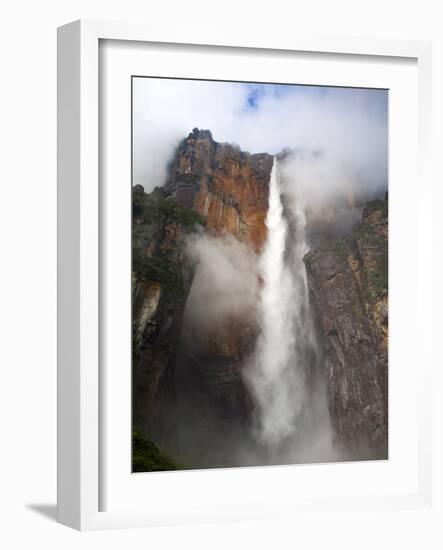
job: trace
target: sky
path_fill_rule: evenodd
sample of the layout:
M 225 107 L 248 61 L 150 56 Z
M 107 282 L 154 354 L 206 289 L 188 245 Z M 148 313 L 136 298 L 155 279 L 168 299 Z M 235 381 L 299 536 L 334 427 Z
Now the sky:
M 253 153 L 264 152 L 275 154 L 286 148 L 300 149 L 307 154 L 319 155 L 327 161 L 323 170 L 317 170 L 322 176 L 321 186 L 328 186 L 328 171 L 350 174 L 362 186 L 375 192 L 386 188 L 388 175 L 388 91 L 378 90 L 294 85 L 258 84 L 136 77 L 133 82 L 133 184 L 141 184 L 147 192 L 165 182 L 167 162 L 171 159 L 178 144 L 194 127 L 211 130 L 215 141 L 235 143 L 243 150 Z

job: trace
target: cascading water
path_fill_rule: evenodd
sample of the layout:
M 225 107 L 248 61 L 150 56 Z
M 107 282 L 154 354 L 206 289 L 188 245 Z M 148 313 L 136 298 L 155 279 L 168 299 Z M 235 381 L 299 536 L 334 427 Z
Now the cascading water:
M 315 355 L 315 332 L 310 311 L 306 272 L 303 257 L 307 251 L 304 212 L 300 205 L 293 201 L 286 205 L 283 200 L 278 159 L 274 158 L 269 187 L 269 203 L 266 222 L 268 232 L 267 239 L 260 261 L 260 267 L 263 283 L 261 294 L 260 311 L 261 331 L 252 363 L 246 374 L 248 384 L 256 404 L 254 434 L 259 443 L 267 449 L 271 457 L 278 454 L 283 447 L 293 447 L 306 397 L 305 393 L 306 377 Z

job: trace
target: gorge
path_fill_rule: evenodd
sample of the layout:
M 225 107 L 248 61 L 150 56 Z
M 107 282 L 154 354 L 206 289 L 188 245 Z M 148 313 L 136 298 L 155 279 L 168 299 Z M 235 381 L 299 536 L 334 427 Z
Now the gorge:
M 288 150 L 278 155 L 244 153 L 235 145 L 215 142 L 210 131 L 194 129 L 179 145 L 170 164 L 165 184 L 147 194 L 139 184 L 133 187 L 133 375 L 134 471 L 182 468 L 221 467 L 361 459 L 386 458 L 388 445 L 388 318 L 387 265 L 388 210 L 386 198 L 354 196 L 349 189 L 327 208 L 317 211 L 297 186 L 315 157 Z M 350 221 L 343 226 L 344 212 Z

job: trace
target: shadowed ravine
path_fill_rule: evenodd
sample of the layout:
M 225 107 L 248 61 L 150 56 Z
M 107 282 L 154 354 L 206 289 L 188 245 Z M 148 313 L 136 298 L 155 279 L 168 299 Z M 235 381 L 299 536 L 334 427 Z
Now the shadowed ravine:
M 352 211 L 349 219 L 358 220 L 337 232 L 333 214 L 320 224 L 298 189 L 297 173 L 303 159 L 290 151 L 278 159 L 268 154 L 248 154 L 231 145 L 214 142 L 209 131 L 195 130 L 178 145 L 165 186 L 147 195 L 139 185 L 133 188 L 133 417 L 140 449 L 149 449 L 149 463 L 139 456 L 137 464 L 157 464 L 153 467 L 134 467 L 137 471 L 155 469 L 218 467 L 356 459 L 386 458 L 387 447 L 387 202 L 379 199 L 348 203 L 344 196 L 339 208 Z

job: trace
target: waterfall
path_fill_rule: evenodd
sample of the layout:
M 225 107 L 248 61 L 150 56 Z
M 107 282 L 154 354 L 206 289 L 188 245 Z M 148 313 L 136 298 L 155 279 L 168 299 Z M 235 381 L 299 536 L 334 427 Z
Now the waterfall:
M 252 363 L 247 372 L 247 381 L 256 405 L 254 431 L 255 438 L 272 453 L 285 445 L 291 445 L 295 437 L 305 397 L 305 378 L 314 346 L 314 333 L 310 312 L 306 273 L 303 258 L 307 250 L 305 234 L 305 217 L 301 206 L 292 204 L 284 208 L 278 159 L 274 157 L 269 188 L 269 205 L 266 219 L 267 239 L 260 260 L 260 270 L 263 283 L 261 291 L 260 310 L 260 321 L 261 329 Z

